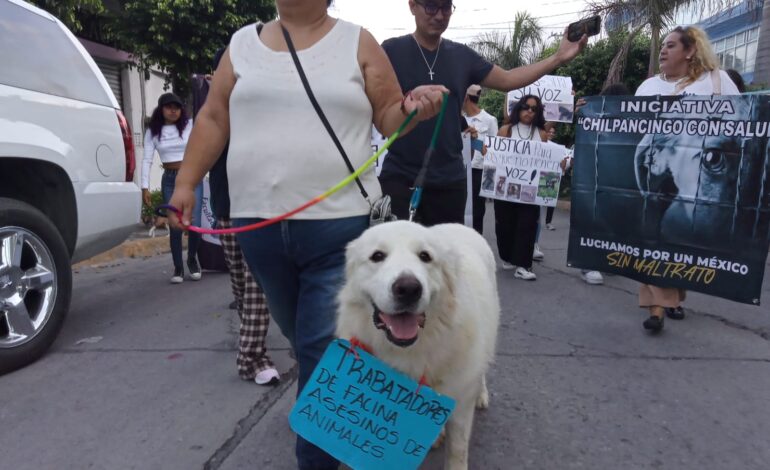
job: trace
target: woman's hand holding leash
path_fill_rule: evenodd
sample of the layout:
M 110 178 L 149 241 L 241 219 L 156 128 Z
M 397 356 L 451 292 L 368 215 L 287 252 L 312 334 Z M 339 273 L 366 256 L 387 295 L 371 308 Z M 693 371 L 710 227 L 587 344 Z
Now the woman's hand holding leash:
M 450 93 L 446 87 L 439 85 L 423 85 L 412 90 L 405 98 L 403 104 L 404 109 L 407 114 L 417 110 L 416 120 L 420 121 L 427 120 L 437 115 L 440 111 L 444 93 Z
M 172 228 L 186 230 L 191 224 L 192 217 L 192 212 L 195 206 L 196 200 L 194 190 L 178 183 L 169 204 L 169 205 L 177 208 L 182 215 L 182 220 L 180 221 L 177 212 L 169 210 L 167 216 Z

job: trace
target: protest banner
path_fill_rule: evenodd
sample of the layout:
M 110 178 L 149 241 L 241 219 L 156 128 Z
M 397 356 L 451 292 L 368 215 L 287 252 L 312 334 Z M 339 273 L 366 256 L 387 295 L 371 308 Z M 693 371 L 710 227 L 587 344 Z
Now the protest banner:
M 770 239 L 770 160 L 768 153 L 770 130 L 770 97 L 755 96 L 597 97 L 588 99 L 578 118 L 572 185 L 571 226 L 567 264 L 576 267 L 619 274 L 649 284 L 687 289 L 758 306 Z
M 337 339 L 328 347 L 303 390 L 289 416 L 290 425 L 296 433 L 354 469 L 381 470 L 398 469 L 416 469 L 426 456 L 454 408 L 454 400 L 438 394 L 426 386 L 420 387 L 418 383 L 359 348 L 352 350 L 349 341 Z
M 555 206 L 557 202 L 562 172 L 560 165 L 567 152 L 565 147 L 555 143 L 487 136 L 487 153 L 484 158 L 480 196 L 506 201 L 545 206 Z
M 519 101 L 524 95 L 534 95 L 539 97 L 543 103 L 544 107 L 544 113 L 546 121 L 550 121 L 572 123 L 574 111 L 574 97 L 572 93 L 573 89 L 571 77 L 546 75 L 528 86 L 508 92 L 506 104 L 509 110 L 512 103 Z
M 208 175 L 206 176 L 202 182 L 203 192 L 203 197 L 200 203 L 200 224 L 201 228 L 210 229 L 216 227 L 216 218 L 213 212 L 211 202 L 211 194 Z M 202 239 L 208 243 L 216 245 L 222 245 L 218 235 L 210 234 L 203 234 Z

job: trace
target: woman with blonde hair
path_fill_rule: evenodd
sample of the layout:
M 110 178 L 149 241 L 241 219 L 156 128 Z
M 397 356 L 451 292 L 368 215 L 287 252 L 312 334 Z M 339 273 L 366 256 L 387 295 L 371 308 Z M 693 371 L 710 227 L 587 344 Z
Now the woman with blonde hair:
M 693 26 L 678 26 L 667 35 L 662 44 L 659 55 L 660 69 L 660 74 L 648 79 L 640 85 L 636 92 L 636 96 L 667 95 L 707 95 L 717 94 L 732 95 L 740 93 L 726 72 L 719 69 L 719 62 L 711 46 L 708 36 L 701 28 Z
M 663 41 L 659 57 L 660 65 L 660 74 L 644 81 L 636 91 L 636 96 L 671 95 L 736 95 L 740 93 L 725 71 L 719 70 L 719 62 L 711 47 L 708 37 L 702 29 L 692 26 L 679 26 L 670 32 Z M 663 329 L 664 315 L 675 320 L 683 320 L 685 315 L 680 303 L 685 299 L 686 292 L 682 289 L 662 287 L 641 283 L 639 294 L 639 306 L 649 310 L 650 316 L 643 323 L 644 328 L 657 333 Z

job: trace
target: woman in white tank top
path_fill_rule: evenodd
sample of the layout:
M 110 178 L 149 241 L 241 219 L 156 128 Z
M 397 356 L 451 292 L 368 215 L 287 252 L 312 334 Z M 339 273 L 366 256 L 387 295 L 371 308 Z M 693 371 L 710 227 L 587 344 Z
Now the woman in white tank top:
M 371 123 L 384 135 L 391 135 L 412 110 L 418 111 L 407 132 L 419 121 L 434 117 L 440 109 L 443 86 L 422 86 L 403 96 L 390 62 L 372 35 L 358 26 L 327 16 L 328 0 L 276 0 L 279 19 L 266 24 L 260 31 L 252 24 L 236 32 L 214 75 L 211 91 L 192 132 L 171 204 L 184 210 L 186 221 L 193 202 L 192 189 L 219 157 L 229 137 L 230 143 L 227 165 L 233 226 L 241 226 L 282 214 L 319 195 L 351 173 L 308 99 L 280 28 L 284 27 L 290 35 L 311 88 L 354 168 L 360 166 L 370 155 Z M 292 345 L 299 364 L 298 390 L 302 389 L 335 332 L 336 295 L 344 277 L 345 246 L 367 229 L 369 206 L 354 183 L 329 198 L 279 224 L 237 235 L 241 248 L 255 279 L 263 287 L 273 318 Z M 299 469 L 337 468 L 337 461 L 305 440 L 298 438 L 296 452 Z M 373 169 L 359 178 L 372 200 L 381 194 Z

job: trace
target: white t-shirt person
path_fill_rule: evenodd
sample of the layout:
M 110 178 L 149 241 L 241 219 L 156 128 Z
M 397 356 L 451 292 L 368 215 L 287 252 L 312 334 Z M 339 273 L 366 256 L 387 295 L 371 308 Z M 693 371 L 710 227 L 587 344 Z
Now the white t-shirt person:
M 479 113 L 473 116 L 464 115 L 469 126 L 473 127 L 478 131 L 479 139 L 484 140 L 482 136 L 496 136 L 498 131 L 498 123 L 496 118 L 482 109 Z M 475 151 L 471 164 L 472 168 L 477 169 L 483 169 L 483 157 L 480 151 Z
M 675 95 L 678 82 L 671 82 L 663 80 L 658 74 L 644 81 L 638 88 L 635 96 Z M 706 71 L 694 82 L 681 89 L 676 95 L 710 95 L 717 94 L 713 83 L 711 71 Z M 721 78 L 721 95 L 737 95 L 741 93 L 725 71 L 720 70 L 719 74 Z

